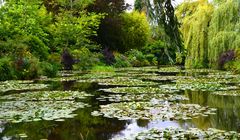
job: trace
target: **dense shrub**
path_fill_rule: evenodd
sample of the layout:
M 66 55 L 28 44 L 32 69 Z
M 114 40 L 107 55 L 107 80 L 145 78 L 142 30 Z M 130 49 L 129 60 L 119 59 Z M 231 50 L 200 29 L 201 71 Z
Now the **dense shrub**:
M 225 61 L 224 66 L 223 68 L 227 70 L 230 70 L 236 73 L 240 73 L 240 49 L 237 50 L 233 52 L 230 53 L 230 56 L 228 56 L 228 57 L 230 60 L 231 61 Z M 231 56 L 233 56 L 233 54 L 231 53 L 235 53 L 234 54 L 234 59 L 230 59 L 231 58 L 232 58 Z
M 112 65 L 117 68 L 124 67 L 130 67 L 131 65 L 128 59 L 125 55 L 118 53 L 116 53 L 114 54 L 115 58 L 115 63 Z
M 223 68 L 226 63 L 235 59 L 235 55 L 236 55 L 234 50 L 230 50 L 228 51 L 227 51 L 221 54 L 218 61 L 218 65 L 219 69 L 223 69 Z
M 14 77 L 14 70 L 12 66 L 12 62 L 10 58 L 6 57 L 2 58 L 0 60 L 0 72 L 1 74 L 0 79 L 1 81 L 9 79 L 13 79 Z
M 72 53 L 74 57 L 78 62 L 75 64 L 74 65 L 74 69 L 81 70 L 88 70 L 92 68 L 93 66 L 100 65 L 102 64 L 101 59 L 103 59 L 103 58 L 102 54 L 98 53 L 95 53 L 91 52 L 88 48 L 84 47 L 83 47 L 79 49 L 77 49 L 72 51 Z
M 145 55 L 140 51 L 133 49 L 127 52 L 126 53 L 126 54 L 131 65 L 136 67 L 145 66 L 149 66 L 150 64 L 148 60 L 147 60 Z
M 60 68 L 58 64 L 54 63 L 53 64 L 46 62 L 41 62 L 41 75 L 43 75 L 49 77 L 55 77 L 56 76 L 59 69 Z
M 34 57 L 19 57 L 21 58 L 17 58 L 14 60 L 14 64 L 15 74 L 17 77 L 17 79 L 31 79 L 38 78 L 40 74 L 41 69 L 40 67 L 40 63 L 38 59 Z
M 146 17 L 144 13 L 141 13 L 134 11 L 130 13 L 125 13 L 121 15 L 122 17 L 122 25 L 123 23 L 121 30 L 122 35 L 118 37 L 121 43 L 118 47 L 117 49 L 121 52 L 123 52 L 127 51 L 131 49 L 139 49 L 145 46 L 148 41 L 150 37 L 150 27 Z

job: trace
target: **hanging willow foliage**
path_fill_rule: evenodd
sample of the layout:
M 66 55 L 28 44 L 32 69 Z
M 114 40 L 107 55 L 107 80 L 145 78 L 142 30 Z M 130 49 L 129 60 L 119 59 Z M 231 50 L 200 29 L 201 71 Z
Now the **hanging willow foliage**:
M 185 64 L 186 68 L 197 68 L 206 67 L 208 58 L 207 52 L 208 50 L 208 30 L 209 22 L 210 22 L 214 7 L 206 0 L 197 0 L 199 1 L 190 2 L 192 1 L 187 1 L 178 7 L 176 14 L 180 20 L 181 24 L 182 22 L 181 30 L 183 34 L 184 45 L 187 50 L 187 56 Z
M 219 68 L 218 60 L 221 54 L 229 50 L 234 50 L 240 47 L 240 5 L 238 0 L 223 0 L 215 1 L 215 3 L 210 3 L 206 0 L 198 0 L 193 2 L 189 0 L 179 6 L 176 13 L 182 24 L 181 31 L 183 34 L 184 45 L 187 50 L 187 56 L 185 64 L 186 68 L 199 68 L 204 67 Z
M 236 1 L 238 0 L 227 0 L 226 2 L 222 3 L 218 6 L 216 8 L 213 14 L 209 29 L 209 39 L 208 54 L 209 66 L 213 68 L 219 68 L 218 61 L 220 55 L 225 52 L 229 50 L 235 50 L 240 47 L 240 7 L 239 2 Z

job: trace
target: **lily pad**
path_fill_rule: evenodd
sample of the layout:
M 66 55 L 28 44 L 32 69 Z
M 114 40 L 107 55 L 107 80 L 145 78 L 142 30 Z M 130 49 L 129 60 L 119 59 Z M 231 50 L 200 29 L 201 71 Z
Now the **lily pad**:
M 42 101 L 61 100 L 67 100 L 82 99 L 86 98 L 88 96 L 93 96 L 85 92 L 71 91 L 37 91 L 35 92 L 25 92 L 17 94 L 13 94 L 0 97 L 0 99 L 7 100 L 14 100 L 34 101 Z
M 117 118 L 121 120 L 138 119 L 162 120 L 182 120 L 191 119 L 194 117 L 198 117 L 203 114 L 205 115 L 209 115 L 209 112 L 214 113 L 214 110 L 211 109 L 207 107 L 201 107 L 200 105 L 194 104 L 187 104 L 175 103 L 164 101 L 166 102 L 156 101 L 150 101 L 148 102 L 126 102 L 114 103 L 106 105 L 101 105 L 99 110 L 102 114 L 104 117 L 113 118 Z

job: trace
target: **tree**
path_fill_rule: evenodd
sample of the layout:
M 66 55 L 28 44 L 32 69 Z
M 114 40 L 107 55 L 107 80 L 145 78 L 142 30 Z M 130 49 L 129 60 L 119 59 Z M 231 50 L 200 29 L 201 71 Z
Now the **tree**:
M 64 11 L 55 16 L 56 22 L 50 26 L 49 31 L 54 38 L 53 39 L 51 44 L 51 48 L 54 50 L 58 49 L 67 48 L 76 49 L 92 43 L 89 39 L 89 38 L 96 35 L 96 30 L 98 29 L 100 22 L 100 20 L 103 16 L 99 14 L 81 12 L 80 16 L 75 16 L 72 11 Z
M 141 3 L 145 5 L 146 7 L 146 12 L 153 26 L 157 26 L 158 28 L 163 29 L 162 32 L 161 36 L 159 36 L 159 39 L 163 40 L 169 47 L 167 47 L 166 46 L 165 51 L 169 58 L 169 60 L 171 63 L 175 63 L 174 62 L 173 58 L 180 56 L 184 51 L 181 36 L 179 29 L 178 30 L 179 26 L 178 20 L 174 13 L 174 8 L 172 5 L 171 0 L 152 0 L 154 1 L 148 0 L 144 0 L 143 2 L 139 1 L 136 2 Z M 177 54 L 170 55 L 168 48 L 170 47 L 174 48 L 176 53 Z M 177 58 L 177 60 L 182 60 Z
M 12 0 L 7 2 L 5 6 L 3 6 L 0 10 L 0 40 L 2 44 L 6 43 L 9 41 L 14 40 L 17 42 L 21 41 L 21 43 L 23 43 L 27 46 L 29 51 L 37 56 L 41 59 L 46 59 L 48 53 L 48 49 L 47 44 L 49 42 L 48 38 L 49 34 L 46 32 L 46 28 L 51 20 L 51 15 L 47 14 L 45 7 L 40 5 L 39 1 L 35 1 L 27 2 L 23 0 L 18 1 Z M 12 46 L 7 46 L 10 47 Z M 12 48 L 15 49 L 17 48 Z
M 208 49 L 208 30 L 211 19 L 211 16 L 213 12 L 213 5 L 212 5 L 206 0 L 198 0 L 200 1 L 190 2 L 186 2 L 181 5 L 177 8 L 177 12 L 176 12 L 182 24 L 181 29 L 183 35 L 184 45 L 187 50 L 187 55 L 185 65 L 188 68 L 200 68 L 207 67 L 208 61 L 207 51 Z
M 221 55 L 225 52 L 239 48 L 240 40 L 240 3 L 235 0 L 226 0 L 225 2 L 221 2 L 217 3 L 218 5 L 213 14 L 212 17 L 209 28 L 209 36 L 208 34 L 209 39 L 208 56 L 209 66 L 213 68 L 219 68 L 223 66 L 219 65 L 218 61 Z
M 224 1 L 220 0 L 210 3 L 206 0 L 199 0 L 194 2 L 186 2 L 179 6 L 177 10 L 177 14 L 182 24 L 181 29 L 183 34 L 184 44 L 187 50 L 187 57 L 185 65 L 189 68 L 198 68 L 207 67 L 216 68 L 220 68 L 218 61 L 223 53 L 231 50 L 235 50 L 239 47 L 240 41 L 240 28 L 239 3 L 234 0 L 230 0 Z
M 150 29 L 149 24 L 144 13 L 141 13 L 134 11 L 130 13 L 125 13 L 121 14 L 122 20 L 122 24 L 123 24 L 121 28 L 121 36 L 118 37 L 121 42 L 118 47 L 117 50 L 123 52 L 127 51 L 131 49 L 140 49 L 145 46 L 149 39 L 150 35 Z
M 96 0 L 93 5 L 88 6 L 87 10 L 91 12 L 101 13 L 105 13 L 105 18 L 101 20 L 101 23 L 97 32 L 97 37 L 93 39 L 100 44 L 101 44 L 103 48 L 108 48 L 112 50 L 116 50 L 121 42 L 120 40 L 119 42 L 119 36 L 121 36 L 122 23 L 122 19 L 120 14 L 124 12 L 127 8 L 129 6 L 125 4 L 124 0 Z

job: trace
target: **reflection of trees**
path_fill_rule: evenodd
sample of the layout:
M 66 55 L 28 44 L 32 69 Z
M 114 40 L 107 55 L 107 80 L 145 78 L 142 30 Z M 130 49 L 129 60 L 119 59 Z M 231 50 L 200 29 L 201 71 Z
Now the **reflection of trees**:
M 10 124 L 6 125 L 5 129 L 1 135 L 0 133 L 0 137 L 3 137 L 3 134 L 9 136 L 13 136 L 20 133 L 25 133 L 28 135 L 28 139 L 39 139 L 46 138 L 49 140 L 81 140 L 82 138 L 87 139 L 96 139 L 100 140 L 103 139 L 103 140 L 111 138 L 112 134 L 116 133 L 124 129 L 126 122 L 124 121 L 119 121 L 115 119 L 109 119 L 101 117 L 94 117 L 90 115 L 92 110 L 91 108 L 86 108 L 84 109 L 80 109 L 75 112 L 79 115 L 72 119 L 67 119 L 67 120 L 63 122 L 45 121 L 25 123 L 14 124 Z
M 185 96 L 189 98 L 189 102 L 188 100 L 187 103 L 193 103 L 201 105 L 205 105 L 204 106 L 208 104 L 208 98 L 209 94 L 208 92 L 198 91 L 185 90 Z
M 207 92 L 197 91 L 192 92 L 190 91 L 185 91 L 185 95 L 189 97 L 190 101 L 187 102 L 190 103 L 196 103 L 202 105 L 206 105 L 215 108 L 217 108 L 216 115 L 211 115 L 208 117 L 202 117 L 195 119 L 191 120 L 197 127 L 205 129 L 211 127 L 217 128 L 218 129 L 240 131 L 240 97 L 232 96 L 227 96 L 215 95 Z
M 144 127 L 148 126 L 148 125 L 150 121 L 148 120 L 137 120 L 137 125 L 140 127 Z

